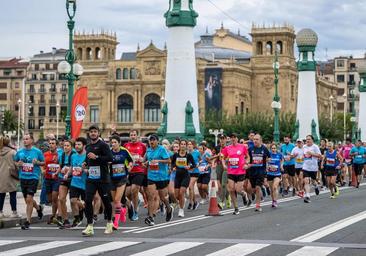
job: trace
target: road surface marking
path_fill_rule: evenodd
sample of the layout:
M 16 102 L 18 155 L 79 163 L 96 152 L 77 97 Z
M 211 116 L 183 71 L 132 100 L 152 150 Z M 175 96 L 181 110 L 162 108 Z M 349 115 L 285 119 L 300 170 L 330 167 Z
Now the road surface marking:
M 268 244 L 250 244 L 240 243 L 215 252 L 207 255 L 205 256 L 244 256 L 250 254 L 268 246 L 270 245 Z
M 1 253 L 2 256 L 18 256 L 27 254 L 34 253 L 47 250 L 74 244 L 82 242 L 80 241 L 54 241 L 52 242 L 43 243 L 39 244 L 35 244 L 28 246 L 10 250 L 2 252 Z
M 60 230 L 60 228 L 59 227 L 51 226 L 35 226 L 31 226 L 30 230 Z M 119 227 L 118 230 L 130 230 L 140 228 L 138 227 Z M 83 230 L 86 228 L 84 227 L 74 227 L 69 229 L 64 229 L 67 230 Z M 104 227 L 94 227 L 94 230 L 103 230 L 106 228 Z M 10 229 L 19 229 L 19 227 L 14 227 Z
M 338 249 L 338 247 L 319 247 L 309 246 L 305 246 L 287 255 L 288 256 L 306 256 L 313 255 L 320 256 L 324 256 L 328 255 Z
M 180 252 L 181 251 L 193 248 L 202 244 L 204 243 L 192 242 L 174 242 L 176 243 L 171 243 L 167 245 L 162 246 L 148 250 L 136 254 L 130 255 L 133 256 L 154 256 L 158 255 L 161 256 L 165 256 Z
M 106 243 L 99 245 L 90 247 L 61 254 L 55 255 L 58 256 L 73 256 L 77 255 L 78 256 L 82 256 L 97 255 L 101 253 L 102 253 L 119 249 L 133 245 L 139 244 L 139 242 L 109 242 L 111 243 Z
M 328 235 L 346 227 L 363 220 L 366 219 L 366 211 L 362 212 L 344 219 L 338 221 L 329 225 L 313 231 L 309 233 L 291 240 L 291 241 L 296 242 L 312 242 L 320 239 Z
M 26 241 L 24 240 L 0 240 L 0 246 L 12 244 Z

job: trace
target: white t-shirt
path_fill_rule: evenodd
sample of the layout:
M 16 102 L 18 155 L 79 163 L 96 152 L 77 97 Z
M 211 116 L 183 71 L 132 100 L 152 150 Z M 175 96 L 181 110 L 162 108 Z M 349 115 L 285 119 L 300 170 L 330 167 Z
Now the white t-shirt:
M 304 159 L 304 153 L 303 148 L 296 147 L 292 150 L 291 155 L 296 155 L 297 153 L 297 156 L 295 158 L 295 168 L 299 169 L 303 167 Z
M 317 154 L 321 154 L 319 147 L 316 145 L 314 144 L 311 146 L 304 145 L 303 147 L 304 155 L 304 159 L 303 170 L 307 171 L 316 172 L 318 171 L 318 158 L 310 155 L 309 153 L 311 152 Z

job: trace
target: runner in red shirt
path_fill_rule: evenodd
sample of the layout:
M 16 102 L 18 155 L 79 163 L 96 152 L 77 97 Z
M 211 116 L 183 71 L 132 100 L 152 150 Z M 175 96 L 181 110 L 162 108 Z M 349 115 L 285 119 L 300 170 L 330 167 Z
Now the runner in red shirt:
M 44 153 L 45 163 L 43 170 L 44 170 L 44 174 L 46 190 L 49 202 L 52 202 L 52 214 L 47 224 L 52 224 L 54 220 L 57 210 L 58 200 L 59 182 L 56 173 L 59 168 L 57 148 L 57 140 L 53 138 L 48 140 L 50 150 Z
M 126 143 L 124 146 L 130 153 L 134 161 L 133 168 L 129 171 L 128 184 L 127 193 L 128 197 L 132 203 L 132 208 L 129 209 L 129 216 L 132 221 L 138 221 L 138 194 L 141 187 L 147 188 L 147 172 L 146 168 L 143 164 L 143 160 L 146 153 L 146 145 L 139 141 L 138 135 L 136 130 L 132 130 L 130 133 L 130 142 Z

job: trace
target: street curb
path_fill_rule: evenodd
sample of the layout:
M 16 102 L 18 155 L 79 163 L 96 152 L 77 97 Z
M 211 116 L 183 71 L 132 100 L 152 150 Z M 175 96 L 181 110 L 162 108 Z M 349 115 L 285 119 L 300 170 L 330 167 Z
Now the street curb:
M 24 217 L 20 217 L 22 218 L 8 218 L 0 219 L 0 229 L 17 227 L 21 227 L 19 226 L 26 221 L 26 218 Z M 43 222 L 51 217 L 51 214 L 45 214 L 41 220 L 39 220 L 39 218 L 35 216 L 31 218 L 31 224 Z

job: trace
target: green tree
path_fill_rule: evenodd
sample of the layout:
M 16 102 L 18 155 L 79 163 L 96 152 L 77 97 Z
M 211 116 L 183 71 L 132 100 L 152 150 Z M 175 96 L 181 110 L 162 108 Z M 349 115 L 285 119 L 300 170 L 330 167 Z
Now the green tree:
M 2 134 L 4 131 L 18 131 L 18 119 L 14 112 L 10 110 L 5 110 L 3 114 L 4 115 L 3 122 L 1 125 L 2 131 L 1 130 Z M 22 131 L 22 124 L 20 124 L 20 128 Z

